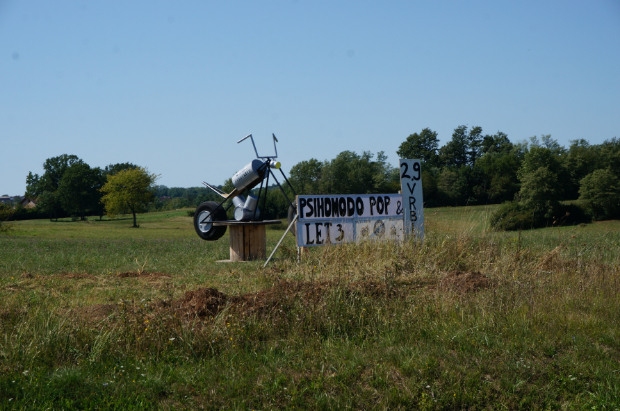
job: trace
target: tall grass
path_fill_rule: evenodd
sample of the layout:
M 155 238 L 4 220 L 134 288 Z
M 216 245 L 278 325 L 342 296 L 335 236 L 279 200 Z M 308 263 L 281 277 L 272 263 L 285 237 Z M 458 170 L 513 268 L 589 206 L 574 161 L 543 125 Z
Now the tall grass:
M 423 243 L 370 243 L 315 249 L 299 263 L 285 257 L 263 271 L 253 264 L 244 272 L 228 265 L 209 277 L 191 276 L 199 271 L 197 259 L 185 266 L 179 261 L 154 268 L 171 273 L 177 263 L 183 276 L 156 280 L 128 279 L 129 287 L 108 271 L 95 272 L 95 279 L 54 277 L 64 253 L 54 242 L 32 243 L 48 253 L 45 262 L 31 270 L 49 274 L 3 282 L 0 322 L 0 401 L 1 407 L 32 408 L 275 408 L 470 409 L 497 408 L 520 409 L 614 409 L 619 406 L 620 312 L 617 251 L 604 256 L 591 251 L 602 244 L 571 245 L 571 234 L 550 238 L 546 247 L 525 236 L 502 236 L 466 230 L 449 235 L 430 233 Z M 232 295 L 227 304 L 214 315 L 199 317 L 168 309 L 160 300 L 178 300 L 185 292 L 205 285 L 204 280 Z M 490 279 L 490 287 L 471 292 L 446 281 L 446 274 L 455 270 L 479 272 Z M 96 316 L 83 305 L 111 303 L 104 315 Z M 98 251 L 105 262 L 118 251 L 111 245 Z M 191 243 L 176 239 L 168 247 L 192 248 Z M 154 243 L 150 255 L 172 256 Z M 68 302 L 76 296 L 89 304 Z

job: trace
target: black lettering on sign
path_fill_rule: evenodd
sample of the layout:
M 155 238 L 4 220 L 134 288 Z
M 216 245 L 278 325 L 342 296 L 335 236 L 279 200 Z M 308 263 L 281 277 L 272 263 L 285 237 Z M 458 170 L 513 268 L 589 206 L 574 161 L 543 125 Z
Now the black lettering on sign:
M 327 244 L 331 244 L 330 227 L 333 224 L 329 222 L 325 222 L 324 225 L 324 226 L 326 230 L 326 238 L 325 243 Z
M 309 217 L 313 216 L 314 213 L 313 200 L 311 197 L 307 203 L 307 207 L 308 205 L 309 211 L 306 213 L 306 217 Z
M 413 194 L 413 193 L 415 189 L 417 183 L 413 183 L 413 187 L 412 188 L 408 182 L 407 181 L 407 186 L 410 192 L 410 194 L 414 195 Z
M 396 213 L 397 215 L 404 214 L 404 210 L 403 210 L 401 201 L 397 201 L 397 208 Z
M 417 171 L 417 176 L 413 175 L 412 180 L 416 180 L 416 181 L 420 180 L 421 174 L 420 164 L 419 162 L 415 162 L 413 165 L 413 169 L 416 173 Z
M 356 200 L 356 208 L 357 214 L 358 216 L 362 216 L 364 212 L 364 203 L 362 198 L 361 197 L 357 197 Z
M 369 198 L 370 210 L 370 215 L 373 216 L 373 208 L 376 204 L 376 200 L 374 196 L 370 196 Z
M 299 201 L 299 207 L 300 207 L 299 211 L 299 215 L 303 217 L 304 216 L 303 212 L 304 208 L 306 205 L 306 199 L 304 198 L 300 198 Z
M 316 216 L 319 217 L 324 217 L 324 200 L 323 198 L 319 198 L 317 199 L 316 210 Z
M 347 212 L 348 210 L 347 216 L 351 217 L 352 216 L 355 214 L 355 202 L 353 198 L 349 197 L 347 197 Z
M 340 197 L 342 198 L 339 198 L 339 211 L 340 217 L 342 217 L 346 216 L 346 200 L 344 197 Z
M 329 198 L 325 198 L 324 204 L 325 210 L 325 217 L 331 217 L 331 202 Z
M 411 210 L 410 213 L 410 218 L 412 222 L 418 221 L 417 220 L 417 216 L 416 211 Z
M 324 243 L 322 242 L 324 241 L 320 240 L 321 236 L 320 225 L 321 227 L 322 223 L 315 223 L 315 234 L 316 244 L 319 245 Z
M 416 198 L 414 197 L 409 197 L 409 209 L 412 210 L 417 210 L 416 205 L 415 207 Z
M 337 236 L 335 240 L 338 241 L 342 241 L 344 237 L 344 231 L 342 230 L 342 226 L 341 224 L 337 224 L 338 231 L 339 235 Z
M 385 224 L 383 220 L 377 220 L 374 225 L 373 230 L 373 234 L 378 237 L 383 237 L 383 236 L 385 233 Z
M 399 166 L 402 168 L 404 167 L 404 170 L 401 175 L 401 179 L 402 179 L 406 178 L 411 179 L 411 175 L 410 177 L 407 173 L 408 169 L 408 165 L 407 163 L 403 163 Z
M 389 196 L 384 196 L 385 208 L 385 215 L 388 215 L 388 205 L 390 204 L 391 200 Z
M 339 210 L 338 199 L 337 197 L 331 199 L 331 204 L 332 216 L 334 217 L 338 217 L 339 215 Z
M 384 208 L 384 203 L 382 195 L 377 197 L 377 202 L 376 206 L 377 212 L 379 215 L 383 214 Z
M 315 243 L 313 242 L 315 241 L 310 241 L 310 237 L 309 230 L 310 223 L 305 223 L 306 231 L 306 244 L 310 245 Z

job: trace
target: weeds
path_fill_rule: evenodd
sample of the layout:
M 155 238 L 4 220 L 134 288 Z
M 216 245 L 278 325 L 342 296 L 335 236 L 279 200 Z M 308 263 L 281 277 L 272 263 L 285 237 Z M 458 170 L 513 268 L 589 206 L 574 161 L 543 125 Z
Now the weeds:
M 144 271 L 144 269 L 148 262 L 148 257 L 146 257 L 143 264 L 140 264 L 138 261 L 138 257 L 135 258 L 135 263 L 139 266 L 138 275 L 141 275 Z

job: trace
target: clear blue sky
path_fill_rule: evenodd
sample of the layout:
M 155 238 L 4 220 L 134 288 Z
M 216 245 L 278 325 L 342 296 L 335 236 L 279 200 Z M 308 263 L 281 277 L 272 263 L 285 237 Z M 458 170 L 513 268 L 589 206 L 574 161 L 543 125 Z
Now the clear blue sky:
M 620 0 L 562 1 L 290 1 L 22 1 L 0 0 L 0 194 L 23 194 L 28 171 L 41 174 L 44 160 L 62 154 L 75 154 L 94 167 L 121 162 L 137 163 L 162 176 L 157 183 L 169 186 L 199 186 L 202 179 L 219 185 L 255 156 L 249 140 L 237 146 L 236 141 L 252 132 L 260 152 L 271 153 L 271 132 L 279 138 L 278 152 L 285 171 L 300 160 L 333 158 L 342 150 L 385 152 L 392 163 L 397 165 L 396 149 L 408 135 L 427 127 L 437 131 L 443 145 L 458 125 L 481 126 L 485 133 L 505 132 L 513 142 L 547 133 L 564 145 L 581 137 L 595 144 L 620 135 Z

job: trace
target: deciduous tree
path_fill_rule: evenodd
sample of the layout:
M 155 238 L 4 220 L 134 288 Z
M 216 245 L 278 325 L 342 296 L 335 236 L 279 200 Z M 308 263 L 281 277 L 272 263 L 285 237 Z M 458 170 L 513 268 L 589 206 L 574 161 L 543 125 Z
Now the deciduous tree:
M 557 210 L 563 189 L 559 185 L 558 174 L 546 167 L 541 167 L 534 171 L 521 176 L 522 185 L 519 194 L 521 204 L 528 209 L 541 214 L 546 218 L 552 217 L 553 212 Z
M 439 145 L 439 141 L 437 137 L 437 132 L 433 131 L 429 128 L 425 128 L 419 133 L 410 134 L 400 146 L 397 152 L 398 156 L 403 159 L 420 159 L 423 163 L 423 168 L 430 167 L 435 167 L 439 166 L 439 157 L 437 153 Z
M 323 168 L 323 163 L 313 158 L 306 161 L 302 161 L 296 164 L 291 168 L 289 181 L 297 193 L 301 195 L 320 194 L 320 185 Z
M 482 127 L 473 127 L 468 131 L 468 126 L 462 125 L 455 129 L 452 136 L 452 140 L 447 143 L 440 150 L 440 158 L 443 165 L 450 167 L 459 167 L 465 165 L 473 166 L 476 160 L 481 156 L 483 144 Z
M 70 213 L 79 214 L 82 221 L 85 217 L 86 210 L 96 211 L 101 195 L 99 190 L 102 185 L 102 170 L 98 168 L 92 168 L 86 163 L 81 162 L 70 165 L 64 172 L 59 184 L 57 192 L 63 208 Z
M 321 175 L 321 183 L 320 185 L 321 193 L 328 194 L 351 194 L 355 193 L 364 194 L 391 192 L 397 191 L 399 186 L 398 179 L 398 173 L 393 173 L 393 167 L 387 162 L 387 158 L 383 152 L 379 152 L 375 161 L 373 161 L 374 155 L 370 152 L 364 152 L 361 156 L 351 151 L 343 151 L 332 160 L 323 164 Z
M 108 175 L 106 184 L 100 189 L 104 195 L 101 200 L 105 204 L 106 214 L 113 218 L 116 214 L 133 213 L 133 227 L 138 227 L 136 220 L 136 213 L 145 212 L 148 205 L 154 199 L 153 190 L 153 185 L 159 176 L 147 172 L 149 171 L 141 167 L 123 170 L 114 175 Z
M 494 136 L 486 135 L 481 142 L 481 150 L 483 154 L 507 154 L 511 152 L 513 148 L 513 145 L 510 141 L 505 133 L 499 131 Z
M 64 154 L 59 156 L 50 158 L 45 161 L 43 165 L 44 173 L 40 176 L 29 171 L 26 181 L 26 197 L 37 198 L 37 207 L 47 213 L 49 213 L 50 219 L 58 217 L 58 213 L 62 211 L 60 197 L 57 192 L 61 180 L 66 170 L 71 166 L 75 164 L 81 164 L 84 162 L 75 155 Z
M 117 163 L 115 164 L 110 164 L 103 169 L 103 174 L 107 176 L 108 175 L 114 175 L 123 170 L 132 169 L 134 169 L 138 167 L 137 165 L 130 163 Z
M 440 150 L 440 156 L 442 165 L 450 167 L 459 167 L 467 164 L 468 158 L 467 153 L 468 153 L 467 130 L 467 126 L 460 126 L 455 129 L 451 140 L 444 145 Z
M 50 158 L 45 161 L 43 165 L 45 173 L 40 177 L 36 174 L 29 173 L 27 180 L 26 196 L 36 197 L 45 191 L 54 192 L 58 189 L 61 180 L 67 168 L 74 164 L 83 163 L 83 161 L 74 155 L 63 154 L 59 156 Z
M 589 210 L 593 218 L 599 220 L 612 218 L 616 218 L 620 216 L 620 179 L 609 169 L 599 169 L 586 176 L 581 180 L 580 195 L 580 199 L 587 201 Z

